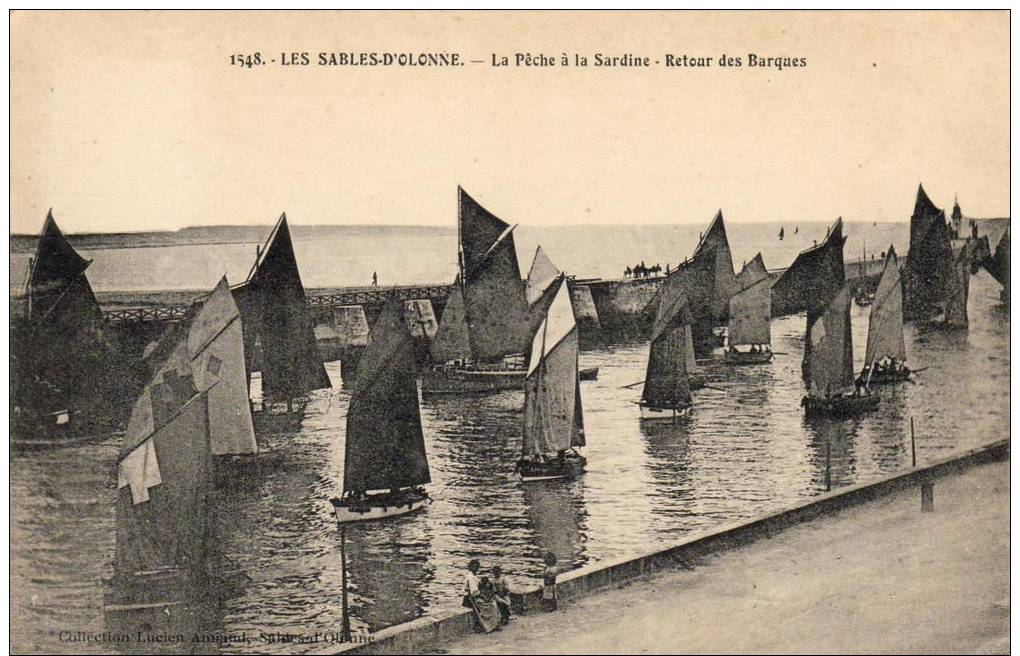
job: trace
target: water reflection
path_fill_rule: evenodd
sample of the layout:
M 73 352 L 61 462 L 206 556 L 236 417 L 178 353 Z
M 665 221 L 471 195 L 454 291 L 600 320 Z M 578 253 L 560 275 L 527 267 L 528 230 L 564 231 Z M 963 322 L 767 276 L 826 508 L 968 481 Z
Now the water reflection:
M 805 417 L 804 425 L 809 438 L 808 446 L 811 452 L 812 474 L 811 480 L 812 490 L 824 492 L 828 481 L 832 490 L 855 484 L 857 475 L 857 456 L 854 443 L 861 426 L 861 418 L 843 419 L 836 419 L 824 417 Z
M 574 568 L 588 563 L 582 530 L 584 514 L 583 488 L 575 481 L 552 480 L 529 482 L 523 486 L 524 500 L 534 536 L 534 548 L 528 556 L 538 559 L 548 552 L 555 553 L 559 565 Z
M 349 598 L 353 617 L 352 628 L 358 630 L 361 625 L 372 631 L 419 617 L 428 607 L 428 600 L 424 593 L 425 588 L 435 577 L 435 566 L 431 546 L 432 533 L 428 528 L 427 512 L 383 522 L 370 522 L 349 525 L 346 529 L 346 550 Z

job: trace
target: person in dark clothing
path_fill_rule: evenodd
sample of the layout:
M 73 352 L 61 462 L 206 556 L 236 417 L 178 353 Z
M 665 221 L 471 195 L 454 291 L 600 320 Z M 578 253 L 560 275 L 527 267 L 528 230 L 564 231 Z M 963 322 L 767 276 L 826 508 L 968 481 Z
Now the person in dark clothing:
M 542 603 L 545 611 L 549 612 L 557 610 L 558 606 L 558 600 L 556 588 L 556 579 L 558 574 L 557 565 L 557 556 L 551 552 L 547 552 L 544 558 L 545 566 L 542 576 L 543 578 Z

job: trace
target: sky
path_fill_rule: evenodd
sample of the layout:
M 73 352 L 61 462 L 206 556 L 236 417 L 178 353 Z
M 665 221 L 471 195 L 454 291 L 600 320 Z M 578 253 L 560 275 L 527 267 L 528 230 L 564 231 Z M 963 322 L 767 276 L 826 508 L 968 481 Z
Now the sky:
M 394 224 L 455 225 L 457 184 L 506 221 L 523 224 L 706 223 L 720 207 L 731 222 L 797 220 L 908 221 L 919 181 L 938 206 L 950 208 L 956 193 L 967 217 L 1009 215 L 1009 14 L 1002 12 L 295 12 L 91 12 L 15 12 L 11 21 L 11 232 L 39 232 L 48 207 L 66 232 L 171 230 L 190 225 L 273 223 L 283 210 L 297 224 Z M 515 53 L 614 55 L 632 54 L 665 63 L 665 56 L 742 57 L 743 67 L 492 67 L 492 53 L 514 59 Z M 314 63 L 318 52 L 457 52 L 469 64 L 440 68 L 281 66 L 282 52 L 307 52 Z M 807 66 L 780 70 L 747 66 L 749 52 L 764 57 L 805 57 Z M 257 52 L 278 62 L 248 69 L 229 65 L 230 54 Z

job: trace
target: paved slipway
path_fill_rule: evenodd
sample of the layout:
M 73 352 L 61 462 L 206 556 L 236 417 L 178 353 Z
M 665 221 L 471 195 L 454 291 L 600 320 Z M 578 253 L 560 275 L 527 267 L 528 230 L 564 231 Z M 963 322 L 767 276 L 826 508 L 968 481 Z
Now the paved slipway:
M 935 513 L 922 513 L 917 488 L 790 529 L 771 538 L 715 557 L 689 571 L 670 571 L 587 599 L 554 613 L 522 616 L 499 633 L 473 636 L 437 647 L 436 653 L 1009 653 L 1009 461 L 980 467 L 935 483 Z

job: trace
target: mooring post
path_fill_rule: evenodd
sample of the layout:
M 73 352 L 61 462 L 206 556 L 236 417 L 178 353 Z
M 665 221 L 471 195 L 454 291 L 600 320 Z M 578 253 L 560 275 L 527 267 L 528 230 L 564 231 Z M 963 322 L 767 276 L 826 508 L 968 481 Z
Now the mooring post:
M 826 492 L 831 491 L 831 441 L 828 436 L 826 439 L 825 464 L 825 488 Z
M 351 631 L 348 608 L 346 563 L 345 552 L 345 526 L 341 523 L 340 527 L 341 537 L 341 562 L 342 596 L 342 616 L 340 641 L 344 643 L 351 641 Z
M 921 508 L 922 512 L 934 512 L 934 482 L 929 480 L 921 482 Z

